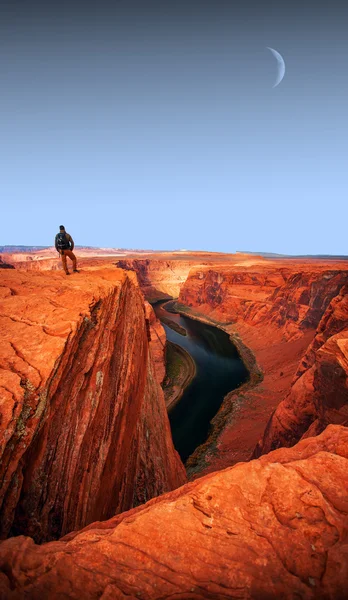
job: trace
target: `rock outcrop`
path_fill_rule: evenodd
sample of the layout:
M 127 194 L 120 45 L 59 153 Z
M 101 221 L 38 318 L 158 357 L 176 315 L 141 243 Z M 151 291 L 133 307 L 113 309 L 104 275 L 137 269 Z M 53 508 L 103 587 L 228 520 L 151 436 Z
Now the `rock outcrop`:
M 154 351 L 151 331 L 158 328 L 150 307 L 146 308 L 134 274 L 113 268 L 97 271 L 85 272 L 67 277 L 62 273 L 28 273 L 10 270 L 2 272 L 0 286 L 0 322 L 2 337 L 0 352 L 0 394 L 1 412 L 0 435 L 0 496 L 2 536 L 25 533 L 40 541 L 53 539 L 98 519 L 104 519 L 142 503 L 159 494 L 175 488 L 186 480 L 185 471 L 173 446 L 164 400 L 153 358 L 159 362 L 161 357 Z
M 338 295 L 334 298 L 321 319 L 314 338 L 298 368 L 291 389 L 286 397 L 279 405 L 275 411 L 267 427 L 262 441 L 254 452 L 256 456 L 282 446 L 292 446 L 303 436 L 316 435 L 324 430 L 328 423 L 348 425 L 348 286 L 344 286 Z
M 84 531 L 66 536 L 63 540 L 38 546 L 29 538 L 19 537 L 6 540 L 0 545 L 1 597 L 11 599 L 71 598 L 136 599 L 152 600 L 166 598 L 179 598 L 187 600 L 235 598 L 276 600 L 280 598 L 314 600 L 342 600 L 346 598 L 348 575 L 347 515 L 348 511 L 348 428 L 330 425 L 320 436 L 304 440 L 292 448 L 277 450 L 257 460 L 208 475 L 106 522 L 92 524 Z

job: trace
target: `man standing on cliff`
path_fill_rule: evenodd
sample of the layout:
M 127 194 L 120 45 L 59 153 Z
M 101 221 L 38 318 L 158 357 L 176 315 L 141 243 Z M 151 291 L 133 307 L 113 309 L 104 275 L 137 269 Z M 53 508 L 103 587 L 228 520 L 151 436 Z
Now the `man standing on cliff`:
M 55 237 L 55 246 L 57 250 L 61 256 L 63 267 L 66 275 L 70 275 L 67 265 L 67 257 L 71 258 L 73 265 L 73 272 L 79 272 L 77 269 L 77 263 L 75 254 L 71 251 L 74 249 L 74 242 L 71 236 L 65 231 L 65 227 L 61 224 L 59 233 Z

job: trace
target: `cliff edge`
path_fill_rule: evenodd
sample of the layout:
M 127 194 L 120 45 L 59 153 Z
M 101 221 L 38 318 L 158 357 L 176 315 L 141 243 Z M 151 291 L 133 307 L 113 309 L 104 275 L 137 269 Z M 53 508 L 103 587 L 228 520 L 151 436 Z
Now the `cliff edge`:
M 0 399 L 2 416 L 0 426 L 0 487 L 1 537 L 26 533 L 38 541 L 51 540 L 98 519 L 104 519 L 142 503 L 185 482 L 186 474 L 172 443 L 170 429 L 154 354 L 151 349 L 151 331 L 154 324 L 150 308 L 146 307 L 134 275 L 114 268 L 75 274 L 68 278 L 62 273 L 30 273 L 7 270 L 1 271 L 0 294 L 0 323 L 2 334 L 0 353 Z
M 179 598 L 189 600 L 238 598 L 258 600 L 267 599 L 342 600 L 346 598 L 348 579 L 347 515 L 348 509 L 348 431 L 345 427 L 331 425 L 320 436 L 304 440 L 294 447 L 279 449 L 257 460 L 235 466 L 206 476 L 103 523 L 94 523 L 85 530 L 58 541 L 36 546 L 32 539 L 22 536 L 7 540 L 0 545 L 0 592 L 5 599 L 84 598 L 159 600 L 165 598 Z

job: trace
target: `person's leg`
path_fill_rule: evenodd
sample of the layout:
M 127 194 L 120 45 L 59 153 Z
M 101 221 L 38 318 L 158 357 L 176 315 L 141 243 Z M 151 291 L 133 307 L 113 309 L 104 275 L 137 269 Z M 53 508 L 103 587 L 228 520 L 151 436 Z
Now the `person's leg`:
M 65 252 L 70 259 L 72 260 L 73 264 L 73 270 L 76 271 L 77 269 L 77 262 L 76 257 L 72 251 L 70 250 L 65 250 Z
M 61 257 L 63 268 L 66 274 L 69 272 L 67 266 L 67 258 L 65 252 L 67 251 L 63 251 L 61 254 Z

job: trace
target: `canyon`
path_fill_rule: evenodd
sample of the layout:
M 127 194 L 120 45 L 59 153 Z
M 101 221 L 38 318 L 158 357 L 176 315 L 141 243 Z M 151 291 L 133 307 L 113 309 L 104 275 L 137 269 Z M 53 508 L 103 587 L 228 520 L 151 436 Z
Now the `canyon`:
M 1 329 L 4 341 L 0 350 L 1 432 L 1 523 L 3 540 L 0 545 L 0 595 L 5 598 L 180 598 L 184 599 L 217 598 L 345 598 L 348 581 L 348 482 L 347 478 L 348 442 L 348 262 L 343 260 L 270 259 L 249 255 L 186 254 L 165 253 L 122 256 L 80 256 L 81 273 L 65 278 L 56 257 L 15 261 L 3 254 L 3 260 L 16 268 L 1 270 L 0 303 Z M 173 446 L 162 388 L 164 379 L 165 333 L 148 302 L 175 297 L 175 311 L 227 331 L 250 372 L 249 381 L 227 395 L 212 422 L 210 435 L 188 460 L 185 470 Z
M 300 364 L 316 335 L 316 328 L 326 323 L 332 328 L 333 318 L 326 320 L 334 304 L 339 301 L 342 340 L 337 347 L 346 356 L 347 352 L 344 346 L 348 325 L 346 306 L 348 275 L 348 262 L 340 260 L 307 259 L 265 259 L 261 257 L 239 254 L 233 255 L 208 256 L 190 269 L 186 276 L 187 263 L 183 264 L 182 276 L 176 309 L 180 313 L 221 328 L 229 334 L 250 372 L 250 382 L 227 395 L 219 411 L 212 421 L 212 429 L 209 439 L 190 458 L 186 466 L 190 479 L 259 455 L 262 451 L 261 440 L 273 412 L 290 393 Z M 128 260 L 127 267 L 137 272 L 145 295 L 150 301 L 159 292 L 170 295 L 172 291 L 173 273 L 165 258 L 159 257 L 150 268 L 147 260 Z M 341 418 L 327 416 L 322 422 L 346 423 L 346 415 L 344 405 L 348 405 L 346 382 L 347 368 L 345 359 L 338 362 L 344 362 L 342 369 L 332 368 L 334 380 L 329 382 L 341 390 L 342 401 Z M 316 404 L 325 404 L 325 387 L 318 385 Z M 284 444 L 284 435 L 281 440 L 274 439 L 264 448 L 273 449 Z M 298 441 L 305 432 L 292 436 L 292 443 Z M 180 260 L 176 259 L 176 274 L 180 273 Z M 311 425 L 307 418 L 307 428 Z M 328 328 L 326 335 L 331 336 Z

